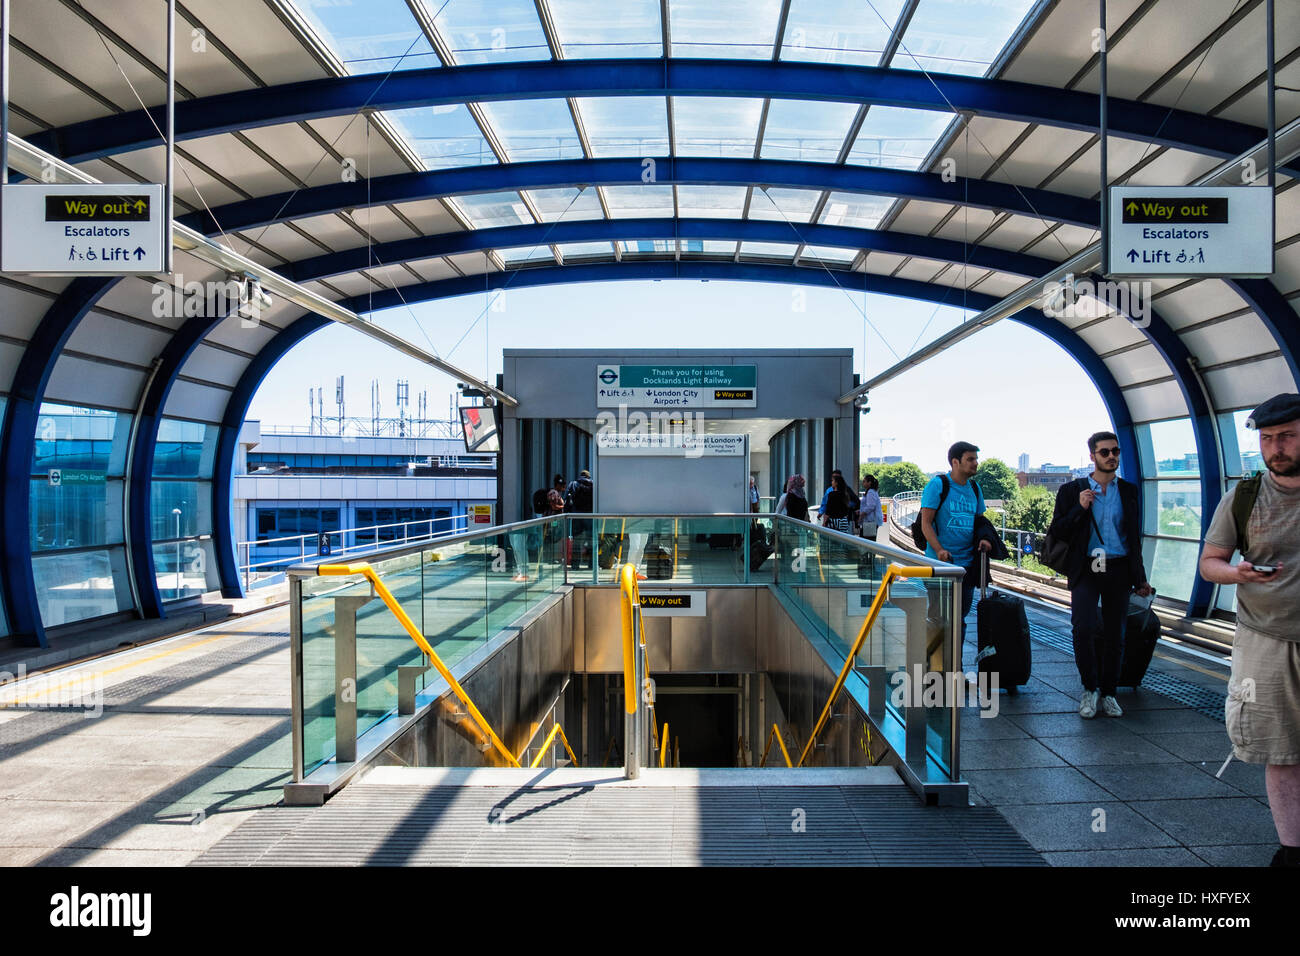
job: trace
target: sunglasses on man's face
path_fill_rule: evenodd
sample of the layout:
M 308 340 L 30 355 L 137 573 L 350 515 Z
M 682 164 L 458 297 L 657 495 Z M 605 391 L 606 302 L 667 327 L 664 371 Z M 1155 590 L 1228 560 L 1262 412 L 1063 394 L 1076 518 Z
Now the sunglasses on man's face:
M 1109 448 L 1098 448 L 1095 454 L 1104 457 L 1118 457 L 1120 453 L 1120 449 L 1117 447 L 1113 447 Z

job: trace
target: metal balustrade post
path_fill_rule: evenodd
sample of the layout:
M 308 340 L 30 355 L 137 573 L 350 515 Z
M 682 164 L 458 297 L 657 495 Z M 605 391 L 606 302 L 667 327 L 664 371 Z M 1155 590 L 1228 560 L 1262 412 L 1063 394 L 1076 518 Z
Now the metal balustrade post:
M 356 626 L 358 609 L 376 598 L 373 592 L 365 595 L 334 596 L 334 654 L 335 676 L 334 689 L 336 734 L 335 739 L 336 763 L 350 763 L 356 761 L 357 745 L 357 710 L 358 690 L 357 681 Z
M 644 729 L 642 725 L 646 708 L 644 699 L 645 677 L 645 664 L 642 640 L 642 627 L 639 603 L 632 606 L 634 671 L 635 677 L 635 708 L 632 714 L 625 714 L 625 779 L 638 779 L 640 774 Z

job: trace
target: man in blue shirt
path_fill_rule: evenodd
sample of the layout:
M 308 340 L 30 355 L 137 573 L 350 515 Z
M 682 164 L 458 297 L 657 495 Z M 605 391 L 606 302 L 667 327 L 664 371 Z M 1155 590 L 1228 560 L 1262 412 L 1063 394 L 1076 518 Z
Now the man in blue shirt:
M 961 616 L 962 640 L 966 633 L 966 618 L 973 602 L 974 584 L 978 577 L 976 561 L 977 551 L 989 551 L 991 546 L 988 541 L 980 541 L 977 547 L 975 536 L 975 519 L 985 508 L 982 493 L 973 479 L 978 469 L 978 447 L 970 443 L 958 441 L 948 449 L 949 472 L 947 497 L 943 497 L 943 477 L 933 477 L 923 491 L 920 504 L 921 525 L 927 544 L 925 553 L 928 557 L 958 565 L 968 570 L 962 591 Z
M 1094 470 L 1089 477 L 1065 483 L 1058 491 L 1052 526 L 1053 533 L 1071 542 L 1066 564 L 1067 583 L 1071 592 L 1071 614 L 1075 659 L 1084 689 L 1079 710 L 1080 717 L 1091 720 L 1099 709 L 1109 717 L 1123 716 L 1115 696 L 1122 660 L 1129 594 L 1134 590 L 1143 597 L 1152 594 L 1142 559 L 1139 492 L 1136 486 L 1117 477 L 1120 449 L 1114 432 L 1097 432 L 1087 439 Z M 1097 637 L 1097 608 L 1101 604 L 1101 638 Z

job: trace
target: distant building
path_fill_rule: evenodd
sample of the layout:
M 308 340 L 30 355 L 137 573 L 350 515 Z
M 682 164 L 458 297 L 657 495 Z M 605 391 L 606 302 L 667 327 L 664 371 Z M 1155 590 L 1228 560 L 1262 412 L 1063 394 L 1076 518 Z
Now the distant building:
M 866 458 L 866 463 L 871 464 L 896 464 L 901 463 L 904 459 L 898 455 L 891 455 L 882 457 L 879 456 Z
M 1030 460 L 1028 453 L 1020 453 L 1018 460 L 1018 472 L 1028 472 Z
M 1017 480 L 1021 488 L 1034 485 L 1047 488 L 1054 493 L 1060 486 L 1074 477 L 1067 466 L 1054 466 L 1046 465 L 1042 468 L 1030 472 L 1021 471 L 1017 473 Z

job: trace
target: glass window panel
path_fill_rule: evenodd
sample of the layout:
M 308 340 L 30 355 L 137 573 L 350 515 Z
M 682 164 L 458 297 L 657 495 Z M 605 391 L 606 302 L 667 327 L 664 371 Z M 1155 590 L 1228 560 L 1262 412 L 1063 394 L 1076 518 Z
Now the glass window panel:
M 741 256 L 777 257 L 788 260 L 792 259 L 799 246 L 795 244 L 774 243 L 762 242 L 743 242 L 740 248 Z
M 770 104 L 764 129 L 761 158 L 814 162 L 835 162 L 847 136 L 850 125 L 858 109 L 856 104 L 844 103 L 773 99 Z
M 589 243 L 565 243 L 556 245 L 560 252 L 566 259 L 590 256 L 596 256 L 609 258 L 613 256 L 613 248 L 611 243 L 605 242 L 593 242 Z
M 490 4 L 470 3 L 463 0 L 431 0 L 426 5 L 435 16 L 434 22 L 440 33 L 452 48 L 456 63 L 462 65 L 478 63 L 549 59 L 551 55 L 536 10 L 533 0 L 495 0 Z
M 659 0 L 621 0 L 617 9 L 617 17 L 612 17 L 608 0 L 550 0 L 549 9 L 554 32 L 566 59 L 617 57 L 662 57 L 662 34 Z
M 1194 434 L 1190 419 L 1182 418 L 1140 425 L 1137 429 L 1144 473 L 1162 476 L 1194 476 L 1199 474 L 1199 465 Z
M 219 431 L 218 426 L 172 419 L 163 419 L 160 423 L 156 445 L 153 472 L 154 477 L 182 477 L 211 478 L 216 444 Z
M 155 544 L 153 548 L 154 566 L 161 598 L 165 601 L 170 601 L 198 595 L 219 588 L 220 583 L 215 571 L 216 564 L 211 540 L 195 541 L 191 540 L 164 544 Z
M 622 252 L 630 254 L 673 254 L 675 249 L 675 240 L 640 240 L 638 241 L 622 241 L 618 244 Z
M 666 99 L 662 97 L 593 97 L 576 99 L 577 105 L 594 157 L 664 155 L 668 153 L 668 137 Z
M 676 154 L 683 156 L 736 157 L 753 158 L 763 101 L 754 98 L 704 97 L 673 97 L 672 102 Z
M 899 68 L 972 75 L 983 75 L 1034 4 L 1034 0 L 981 0 L 976 15 L 967 0 L 922 0 L 904 35 L 901 47 L 892 65 Z
M 1202 523 L 1201 485 L 1199 481 L 1146 481 L 1144 485 L 1144 502 L 1143 513 L 1146 532 L 1200 540 Z
M 671 217 L 674 213 L 673 191 L 671 186 L 652 184 L 617 186 L 605 187 L 603 190 L 612 218 Z
M 50 627 L 114 613 L 132 607 L 124 550 L 119 547 L 101 551 L 35 556 L 32 561 L 39 607 L 43 624 Z
M 554 263 L 554 258 L 548 245 L 542 244 L 537 246 L 500 250 L 496 250 L 506 264 L 515 264 L 543 260 Z
M 810 245 L 805 247 L 801 259 L 806 259 L 810 258 L 832 262 L 850 263 L 856 259 L 860 250 L 840 247 L 814 246 Z
M 729 257 L 734 255 L 736 250 L 736 243 L 732 241 L 706 240 L 702 244 L 702 253 L 709 255 L 724 255 Z
M 212 503 L 211 486 L 210 482 L 186 481 L 153 481 L 151 488 L 151 536 L 153 540 L 168 540 L 180 537 L 208 534 L 212 532 Z
M 676 57 L 711 58 L 770 58 L 774 47 L 782 0 L 669 0 L 671 55 Z
M 367 0 L 363 3 L 341 3 L 336 0 L 297 0 L 296 5 L 345 64 L 349 73 L 381 73 L 396 69 L 440 67 L 440 62 L 404 0 Z
M 774 187 L 764 190 L 756 187 L 751 200 L 748 218 L 762 220 L 788 221 L 793 223 L 806 224 L 810 221 L 821 195 L 820 191 L 807 189 L 778 188 Z
M 742 186 L 678 186 L 679 215 L 684 218 L 694 217 L 715 218 L 721 217 L 732 218 L 739 218 L 743 211 L 747 189 Z
M 875 228 L 894 201 L 885 197 L 836 192 L 831 192 L 820 219 L 822 224 L 847 226 L 861 228 Z
M 431 170 L 456 167 L 495 164 L 497 160 L 472 115 L 463 103 L 390 111 L 385 113 L 404 133 L 426 167 Z
M 566 101 L 562 99 L 532 99 L 534 100 L 481 103 L 480 106 L 490 126 L 494 130 L 510 161 L 519 162 L 582 158 L 583 152 Z
M 1225 469 L 1227 477 L 1242 477 L 1263 470 L 1265 466 L 1259 450 L 1259 441 L 1258 432 L 1245 428 L 1245 422 L 1254 409 L 1241 409 L 1236 412 L 1219 414 L 1219 427 L 1223 442 Z
M 1149 580 L 1161 596 L 1182 601 L 1188 601 L 1196 572 L 1200 547 L 1198 541 L 1176 541 L 1163 539 L 1154 541 L 1154 558 L 1148 569 Z
M 55 550 L 123 542 L 123 481 L 105 478 L 101 475 L 86 482 L 52 485 L 45 479 L 30 480 L 29 529 L 32 551 Z
M 32 474 L 46 474 L 50 468 L 100 472 L 113 476 L 123 475 L 130 429 L 131 415 L 100 409 L 42 403 L 36 424 Z
M 484 228 L 532 223 L 533 219 L 521 197 L 517 192 L 498 192 L 457 197 L 457 202 L 475 228 Z
M 575 188 L 560 188 L 527 191 L 526 193 L 544 222 L 571 221 L 602 218 L 603 214 L 596 188 L 589 187 L 581 191 Z
M 791 61 L 809 61 L 869 66 L 878 66 L 881 53 L 896 23 L 904 0 L 874 0 L 865 6 L 858 0 L 792 0 L 780 58 Z
M 951 113 L 880 106 L 871 106 L 847 160 L 849 164 L 907 169 L 917 169 L 936 142 L 952 121 L 953 117 Z

